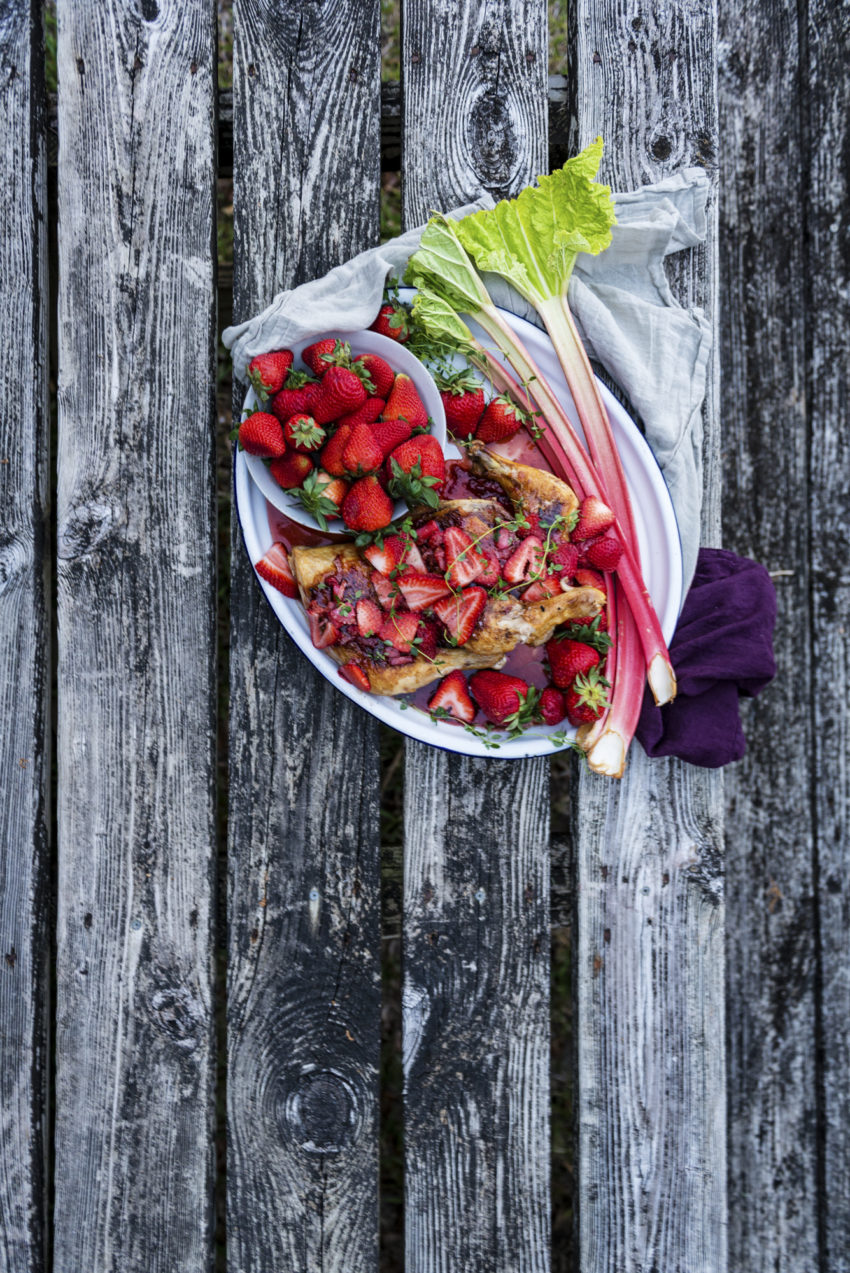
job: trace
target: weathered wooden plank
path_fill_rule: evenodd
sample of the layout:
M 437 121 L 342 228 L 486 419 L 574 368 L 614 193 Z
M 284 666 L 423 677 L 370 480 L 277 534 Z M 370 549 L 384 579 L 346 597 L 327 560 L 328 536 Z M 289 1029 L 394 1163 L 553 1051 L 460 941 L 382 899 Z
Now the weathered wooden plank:
M 5 124 L 0 135 L 0 178 L 6 201 L 0 234 L 0 432 L 0 715 L 0 949 L 0 1264 L 1 1273 L 34 1273 L 45 1268 L 45 1124 L 48 1035 L 47 1015 L 49 752 L 48 694 L 50 661 L 45 588 L 45 544 L 49 475 L 48 433 L 44 120 L 40 8 L 24 0 L 0 9 L 0 107 Z
M 816 842 L 815 883 L 818 913 L 820 1017 L 817 1041 L 822 1059 L 821 1092 L 821 1129 L 824 1159 L 820 1179 L 822 1269 L 829 1273 L 848 1273 L 850 1260 L 850 1102 L 846 1077 L 850 1069 L 850 900 L 848 848 L 850 841 L 850 575 L 850 401 L 847 396 L 850 361 L 850 123 L 850 83 L 846 72 L 850 55 L 850 5 L 809 0 L 803 41 L 802 94 L 805 146 L 802 157 L 807 239 L 808 353 L 806 396 L 809 413 L 809 464 L 813 702 L 811 732 L 814 748 L 813 822 Z
M 378 1256 L 378 1072 L 380 1033 L 380 976 L 377 724 L 317 675 L 281 629 L 259 591 L 233 519 L 229 876 L 228 1267 L 234 1271 L 376 1269 Z M 234 18 L 234 310 L 237 321 L 262 308 L 278 290 L 319 274 L 377 240 L 379 169 L 379 4 L 374 0 L 308 6 L 237 0 Z
M 801 690 L 811 676 L 808 546 L 808 442 L 806 424 L 805 146 L 801 133 L 798 7 L 788 3 L 754 4 L 746 1 L 720 7 L 720 133 L 724 140 L 724 182 L 721 190 L 719 239 L 724 485 L 724 546 L 763 562 L 775 573 L 779 604 L 775 643 L 779 674 L 774 685 L 744 713 L 749 753 L 727 772 L 727 997 L 729 1092 L 729 1213 L 730 1267 L 752 1271 L 818 1267 L 817 1092 L 813 1051 L 816 1034 L 812 792 L 813 752 L 803 746 L 790 765 L 776 763 L 800 714 Z
M 577 925 L 575 930 L 579 1145 L 579 1250 L 582 1271 L 686 1270 L 690 1273 L 722 1273 L 726 1266 L 724 1026 L 721 778 L 716 774 L 647 759 L 635 744 L 625 778 L 618 784 L 582 775 L 577 811 L 576 868 Z M 685 164 L 708 161 L 716 146 L 714 5 L 688 0 L 663 6 L 579 0 L 571 7 L 575 145 L 584 145 L 601 131 L 607 144 L 602 176 L 621 190 L 656 179 Z M 713 213 L 708 247 L 680 265 L 676 281 L 680 295 L 714 313 L 716 242 Z M 706 500 L 703 512 L 703 542 L 716 542 L 720 525 L 715 390 L 712 386 L 706 408 Z
M 62 127 L 59 161 L 58 704 L 58 882 L 54 1269 L 207 1270 L 212 1252 L 212 1114 L 214 1078 L 211 941 L 214 844 L 215 579 L 212 447 L 215 370 L 214 207 L 214 19 L 207 0 L 174 6 L 111 0 L 93 7 L 60 0 L 58 8 L 59 113 Z
M 513 763 L 455 758 L 409 742 L 406 760 L 403 1037 L 405 1082 L 406 1260 L 410 1272 L 462 1269 L 544 1271 L 549 1264 L 548 903 L 548 768 L 546 760 Z M 432 207 L 447 208 L 476 196 L 483 187 L 497 195 L 514 194 L 546 167 L 546 11 L 543 3 L 451 4 L 444 0 L 409 0 L 403 7 L 403 199 L 406 224 L 422 222 Z

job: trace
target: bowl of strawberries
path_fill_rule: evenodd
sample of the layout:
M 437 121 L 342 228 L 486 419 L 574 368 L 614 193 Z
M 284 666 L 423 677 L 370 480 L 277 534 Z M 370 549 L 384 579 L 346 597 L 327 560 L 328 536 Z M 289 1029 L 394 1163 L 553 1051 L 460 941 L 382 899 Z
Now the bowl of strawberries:
M 333 331 L 285 349 L 256 356 L 249 365 L 250 384 L 237 437 L 250 475 L 267 500 L 290 519 L 323 533 L 370 534 L 379 531 L 404 512 L 411 500 L 429 502 L 429 494 L 443 480 L 446 418 L 439 390 L 427 368 L 399 342 L 371 330 L 358 332 Z

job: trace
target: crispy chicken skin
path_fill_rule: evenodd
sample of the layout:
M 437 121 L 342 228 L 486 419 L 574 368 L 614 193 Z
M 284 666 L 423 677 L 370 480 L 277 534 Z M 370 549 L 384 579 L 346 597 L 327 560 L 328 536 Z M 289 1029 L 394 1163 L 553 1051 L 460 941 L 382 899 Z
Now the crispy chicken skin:
M 500 667 L 511 650 L 522 643 L 532 646 L 545 645 L 558 625 L 574 617 L 591 619 L 599 613 L 606 597 L 600 590 L 580 586 L 528 604 L 511 595 L 491 596 L 470 639 L 460 648 L 440 648 L 434 661 L 417 656 L 414 662 L 398 667 L 368 664 L 368 673 L 373 692 L 389 695 L 407 694 L 456 669 Z M 497 480 L 517 508 L 553 519 L 557 515 L 568 517 L 578 505 L 571 488 L 550 474 L 494 456 L 474 444 L 470 449 L 474 471 Z M 372 570 L 352 542 L 318 547 L 295 547 L 290 555 L 293 571 L 305 607 L 325 577 L 352 568 Z M 460 525 L 475 541 L 510 516 L 496 500 L 466 499 L 441 502 L 437 510 L 431 510 L 416 519 L 421 523 L 431 517 L 440 524 Z M 356 649 L 346 646 L 329 646 L 326 651 L 341 664 L 360 658 Z

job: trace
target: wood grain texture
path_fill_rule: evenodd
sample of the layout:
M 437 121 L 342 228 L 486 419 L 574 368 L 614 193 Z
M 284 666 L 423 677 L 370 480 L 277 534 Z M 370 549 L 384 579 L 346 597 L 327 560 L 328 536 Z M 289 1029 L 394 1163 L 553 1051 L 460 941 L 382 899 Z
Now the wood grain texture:
M 461 759 L 408 742 L 406 760 L 403 1037 L 405 1068 L 405 1199 L 406 1263 L 410 1273 L 472 1269 L 543 1273 L 549 1266 L 549 1128 L 548 1017 L 549 973 L 548 767 L 545 759 L 523 762 Z M 497 197 L 514 194 L 546 168 L 546 11 L 543 3 L 454 3 L 410 0 L 403 7 L 402 81 L 404 90 L 402 181 L 405 224 L 423 222 L 432 207 L 449 208 L 488 189 Z
M 817 1076 L 813 1056 L 816 1033 L 816 920 L 813 887 L 812 750 L 800 747 L 790 763 L 776 764 L 800 715 L 800 690 L 811 678 L 810 574 L 808 564 L 809 445 L 806 406 L 806 341 L 805 152 L 799 107 L 805 77 L 800 66 L 797 4 L 744 2 L 721 5 L 720 128 L 724 137 L 719 235 L 725 546 L 776 571 L 778 618 L 774 641 L 778 680 L 743 712 L 749 750 L 743 761 L 726 770 L 727 918 L 727 1000 L 729 1092 L 729 1211 L 730 1267 L 761 1273 L 781 1267 L 809 1270 L 818 1268 Z
M 378 827 L 379 746 L 377 724 L 316 673 L 279 625 L 261 593 L 233 517 L 229 872 L 228 1268 L 234 1273 L 284 1270 L 369 1273 L 378 1262 L 378 1072 L 380 1029 L 380 893 Z M 236 322 L 263 308 L 277 291 L 320 274 L 376 241 L 378 225 L 380 86 L 378 1 L 340 0 L 319 6 L 237 0 L 234 18 L 234 310 Z
M 45 1114 L 48 1037 L 47 1006 L 48 882 L 47 829 L 50 774 L 48 708 L 50 658 L 45 605 L 45 541 L 49 472 L 49 438 L 47 413 L 46 198 L 40 10 L 27 1 L 0 8 L 0 111 L 6 124 L 0 133 L 0 176 L 6 200 L 0 235 L 0 390 L 4 406 L 0 418 L 0 721 L 0 1042 L 0 1270 L 4 1273 L 37 1273 L 45 1267 Z
M 582 1273 L 649 1273 L 652 1269 L 720 1273 L 726 1269 L 724 1002 L 724 925 L 722 873 L 722 778 L 681 764 L 649 760 L 633 745 L 626 775 L 620 784 L 582 775 L 576 817 L 576 991 L 579 1143 L 579 1257 Z M 689 163 L 708 163 L 716 150 L 714 5 L 691 0 L 665 5 L 581 2 L 571 7 L 575 150 L 601 132 L 607 144 L 602 176 L 620 190 L 643 184 Z M 715 313 L 716 265 L 715 207 L 710 208 L 708 246 L 677 263 L 673 279 L 681 300 Z M 720 503 L 715 374 L 705 409 L 703 542 L 717 542 Z
M 446 210 L 475 199 L 484 188 L 497 198 L 513 195 L 548 167 L 547 128 L 547 9 L 537 0 L 487 0 L 482 4 L 449 0 L 406 0 L 402 7 L 403 172 L 403 222 L 409 227 L 424 221 L 431 209 Z
M 825 1273 L 846 1273 L 850 1268 L 850 1107 L 847 1078 L 850 1067 L 850 889 L 848 885 L 850 813 L 850 424 L 847 371 L 850 366 L 850 88 L 846 71 L 850 57 L 850 4 L 809 0 L 804 38 L 804 122 L 806 146 L 803 158 L 807 240 L 808 329 L 807 403 L 810 414 L 809 453 L 813 707 L 811 727 L 815 772 L 813 815 L 816 839 L 816 891 L 818 910 L 820 1016 L 818 1042 L 823 1059 L 821 1082 L 821 1129 L 823 1138 L 821 1260 Z
M 212 519 L 214 350 L 214 25 L 210 4 L 112 0 L 96 6 L 60 1 L 58 7 L 59 153 L 58 720 L 58 885 L 54 1270 L 125 1268 L 187 1273 L 208 1269 L 212 1251 L 212 1105 L 214 1081 L 211 943 L 211 890 L 214 856 L 214 623 L 215 567 Z

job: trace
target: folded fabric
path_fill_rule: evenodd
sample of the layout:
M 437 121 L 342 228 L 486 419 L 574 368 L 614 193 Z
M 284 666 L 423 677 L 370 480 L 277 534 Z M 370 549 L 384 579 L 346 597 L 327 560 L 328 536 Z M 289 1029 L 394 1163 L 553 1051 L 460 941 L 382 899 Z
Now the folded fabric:
M 695 765 L 716 768 L 741 758 L 747 748 L 739 713 L 739 695 L 756 696 L 776 675 L 772 638 L 776 616 L 776 594 L 771 578 L 763 566 L 726 550 L 700 549 L 695 573 L 669 650 L 679 684 L 676 700 L 658 709 L 647 690 L 636 735 L 650 757 L 674 755 Z

